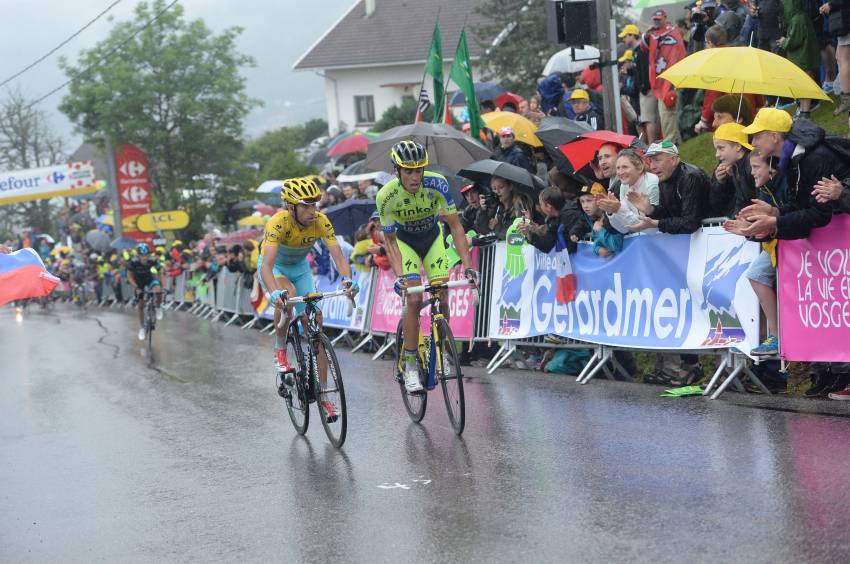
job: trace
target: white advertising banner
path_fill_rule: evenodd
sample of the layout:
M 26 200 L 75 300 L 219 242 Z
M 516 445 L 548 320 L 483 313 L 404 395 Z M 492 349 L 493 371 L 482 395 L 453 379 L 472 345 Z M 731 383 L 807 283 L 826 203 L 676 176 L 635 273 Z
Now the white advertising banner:
M 90 160 L 42 168 L 0 173 L 0 205 L 48 198 L 89 194 L 97 191 L 99 187 L 96 182 L 93 165 Z

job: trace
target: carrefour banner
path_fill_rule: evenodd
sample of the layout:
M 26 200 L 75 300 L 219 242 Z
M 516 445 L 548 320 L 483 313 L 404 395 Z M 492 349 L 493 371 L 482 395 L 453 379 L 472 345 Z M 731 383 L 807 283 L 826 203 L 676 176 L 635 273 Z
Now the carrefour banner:
M 850 362 L 850 215 L 835 215 L 828 226 L 813 230 L 807 239 L 780 242 L 778 270 L 780 351 L 784 359 L 798 361 L 825 362 Z
M 356 271 L 353 276 L 359 286 L 359 291 L 355 298 L 355 303 L 353 308 L 349 299 L 344 296 L 340 296 L 324 300 L 320 303 L 324 326 L 359 331 L 364 330 L 372 283 L 372 277 L 371 273 Z M 333 281 L 326 275 L 314 275 L 316 292 L 329 292 L 338 290 L 341 286 L 338 274 Z
M 42 168 L 0 173 L 0 205 L 26 201 L 65 196 L 70 197 L 93 193 L 98 190 L 98 185 L 95 179 L 94 168 L 90 160 Z
M 691 235 L 644 234 L 626 238 L 623 251 L 606 260 L 594 254 L 590 243 L 581 243 L 576 254 L 570 255 L 572 275 L 564 270 L 556 252 L 542 253 L 519 238 L 512 238 L 511 244 L 500 243 L 496 250 L 489 332 L 494 339 L 515 339 L 550 334 L 594 343 L 633 348 L 662 349 L 705 349 L 734 347 L 746 353 L 758 342 L 758 303 L 744 273 L 760 251 L 758 245 L 726 232 L 719 227 L 709 227 Z

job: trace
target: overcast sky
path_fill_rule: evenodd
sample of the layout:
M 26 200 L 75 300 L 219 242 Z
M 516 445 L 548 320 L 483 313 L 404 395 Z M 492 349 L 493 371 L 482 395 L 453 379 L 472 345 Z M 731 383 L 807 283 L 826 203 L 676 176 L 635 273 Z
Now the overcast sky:
M 237 43 L 241 52 L 253 56 L 258 66 L 245 70 L 248 95 L 263 101 L 264 106 L 250 114 L 246 121 L 246 131 L 253 135 L 278 126 L 301 123 L 313 117 L 326 118 L 323 81 L 312 72 L 295 72 L 291 70 L 293 63 L 354 4 L 355 0 L 180 0 L 188 20 L 203 19 L 215 33 L 234 25 L 245 28 Z M 51 50 L 111 4 L 115 0 L 0 0 L 4 35 L 0 52 L 0 82 Z M 114 23 L 103 17 L 59 51 L 5 87 L 19 86 L 27 97 L 35 99 L 68 79 L 57 67 L 58 56 L 63 55 L 74 61 L 81 50 L 92 46 L 107 36 Z M 56 109 L 67 90 L 63 90 L 42 102 L 41 106 L 48 113 L 52 127 L 67 140 L 66 150 L 72 151 L 80 140 L 69 121 Z M 137 0 L 123 0 L 108 13 L 118 20 L 131 19 Z

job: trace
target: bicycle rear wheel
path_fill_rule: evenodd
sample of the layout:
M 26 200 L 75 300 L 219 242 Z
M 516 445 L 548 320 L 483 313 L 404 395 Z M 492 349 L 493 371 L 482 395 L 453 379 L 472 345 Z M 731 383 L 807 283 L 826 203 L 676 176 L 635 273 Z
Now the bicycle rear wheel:
M 321 417 L 321 421 L 329 440 L 335 448 L 340 448 L 346 439 L 347 429 L 347 412 L 343 381 L 337 357 L 329 338 L 321 332 L 318 336 L 318 342 L 322 351 L 314 350 L 313 352 L 317 357 L 314 366 L 321 367 L 318 356 L 322 355 L 326 362 L 327 380 L 323 387 L 319 381 L 313 382 L 317 392 L 317 405 Z M 332 402 L 336 410 L 335 418 L 331 415 L 323 404 L 326 400 Z
M 288 413 L 293 425 L 298 433 L 302 435 L 306 433 L 309 423 L 309 406 L 307 384 L 309 367 L 305 363 L 305 357 L 302 343 L 295 324 L 291 324 L 288 330 L 286 342 L 288 360 L 294 371 L 295 385 L 288 390 L 288 395 L 285 399 Z
M 459 436 L 463 431 L 465 424 L 465 405 L 463 383 L 461 371 L 453 335 L 446 319 L 441 319 L 436 322 L 436 326 L 439 337 L 435 349 L 438 356 L 435 366 L 441 385 L 449 418 L 455 433 Z
M 421 422 L 425 415 L 427 404 L 427 394 L 424 390 L 420 393 L 409 394 L 404 386 L 402 350 L 403 352 L 403 319 L 399 321 L 396 334 L 396 361 L 394 367 L 395 377 L 399 384 L 402 397 L 405 408 L 408 414 L 413 421 L 417 423 Z
M 152 310 L 153 309 L 146 301 L 144 317 L 145 323 L 146 342 L 148 358 L 152 360 L 152 337 L 155 324 L 155 315 Z

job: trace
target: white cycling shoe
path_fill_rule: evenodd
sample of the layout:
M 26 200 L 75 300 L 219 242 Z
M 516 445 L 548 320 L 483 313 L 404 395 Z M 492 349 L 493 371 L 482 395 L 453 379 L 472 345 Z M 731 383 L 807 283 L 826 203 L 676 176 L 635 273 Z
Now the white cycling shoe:
M 146 332 L 144 328 L 140 328 L 138 334 L 138 339 L 141 341 L 145 340 Z
M 158 307 L 157 309 L 156 307 L 156 319 L 158 320 L 162 320 L 164 315 L 162 307 Z
M 423 392 L 423 388 L 420 381 L 418 367 L 414 366 L 405 368 L 404 375 L 405 390 L 409 393 Z

